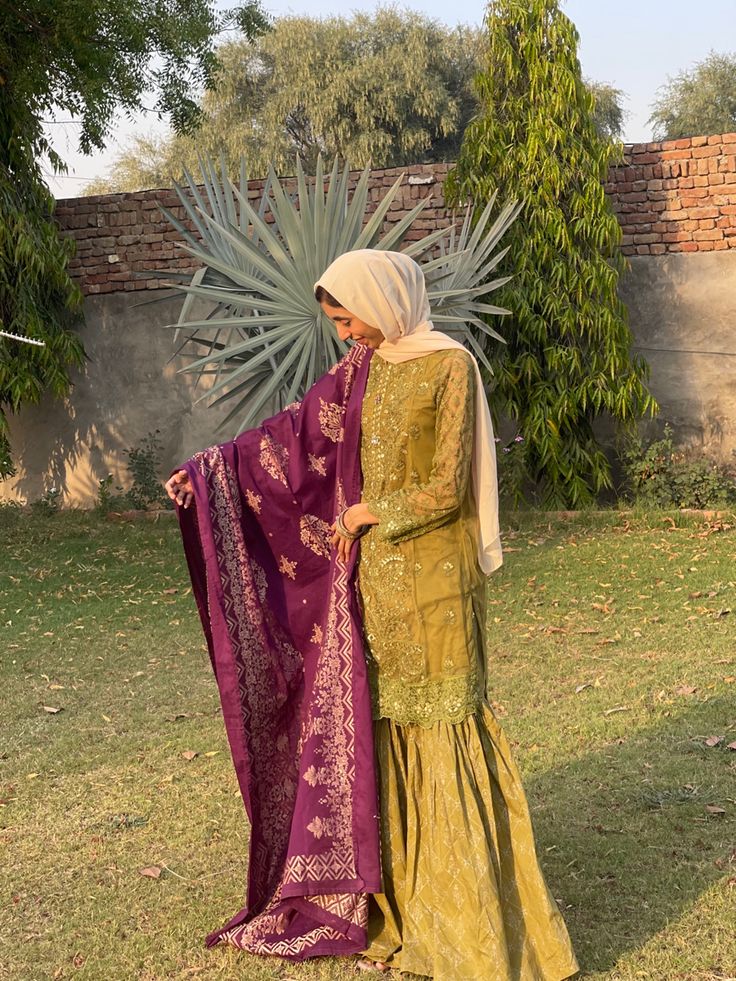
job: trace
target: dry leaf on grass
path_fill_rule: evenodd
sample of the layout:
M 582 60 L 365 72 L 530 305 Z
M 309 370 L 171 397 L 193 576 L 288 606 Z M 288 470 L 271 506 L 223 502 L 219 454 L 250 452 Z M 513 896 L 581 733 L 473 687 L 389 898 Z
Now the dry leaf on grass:
M 709 813 L 715 815 L 722 815 L 726 813 L 726 810 L 722 807 L 718 805 L 713 805 L 709 804 L 705 806 L 705 810 Z
M 149 866 L 138 870 L 142 876 L 148 877 L 156 879 L 160 878 L 162 870 L 159 866 Z
M 604 711 L 604 715 L 608 716 L 611 714 L 625 711 L 630 710 L 630 706 L 626 705 L 611 708 Z
M 611 605 L 614 601 L 612 596 L 610 599 L 603 603 L 592 603 L 592 608 L 603 613 L 608 615 L 613 612 Z
M 44 705 L 42 707 L 44 711 L 50 714 L 56 714 L 63 711 L 63 707 L 56 707 Z
M 714 735 L 711 735 L 704 740 L 705 746 L 710 747 L 714 747 L 718 745 L 723 741 L 723 737 Z
M 187 760 L 190 761 L 197 757 L 199 754 L 195 751 L 189 750 L 187 751 L 183 751 L 181 754 L 182 757 Z
M 693 694 L 697 691 L 697 687 L 687 685 L 683 685 L 675 689 L 675 694 L 682 695 L 689 695 Z

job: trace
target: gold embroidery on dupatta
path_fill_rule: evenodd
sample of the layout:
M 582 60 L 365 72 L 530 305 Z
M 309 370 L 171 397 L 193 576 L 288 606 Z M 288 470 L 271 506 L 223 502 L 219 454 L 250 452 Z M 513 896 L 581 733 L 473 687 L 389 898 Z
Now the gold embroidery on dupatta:
M 342 422 L 344 411 L 344 407 L 335 403 L 329 403 L 320 397 L 319 423 L 322 433 L 334 443 L 342 442 L 344 437 L 344 431 L 342 427 Z
M 318 855 L 296 855 L 288 858 L 271 897 L 263 911 L 248 922 L 218 935 L 230 945 L 256 953 L 296 957 L 324 942 L 345 940 L 345 932 L 320 923 L 296 938 L 275 940 L 267 937 L 282 934 L 289 922 L 289 912 L 272 913 L 281 903 L 285 883 L 353 879 L 357 876 L 352 838 L 352 804 L 351 783 L 355 775 L 354 729 L 344 725 L 345 715 L 352 719 L 352 687 L 349 680 L 352 666 L 352 631 L 345 564 L 337 564 L 326 628 L 313 624 L 312 643 L 325 641 L 314 686 L 316 714 L 299 731 L 297 756 L 311 734 L 330 734 L 318 751 L 324 763 L 305 776 L 311 786 L 324 785 L 325 793 L 321 800 L 340 819 L 329 850 Z M 202 473 L 216 469 L 214 504 L 222 530 L 233 524 L 229 534 L 221 535 L 226 571 L 221 568 L 222 577 L 232 579 L 233 605 L 225 610 L 229 632 L 235 641 L 235 652 L 242 661 L 242 649 L 250 651 L 239 672 L 242 699 L 245 676 L 252 687 L 268 672 L 267 656 L 258 632 L 264 616 L 248 587 L 247 560 L 242 536 L 236 482 L 216 446 L 206 464 L 203 458 L 198 461 Z M 364 929 L 368 921 L 368 896 L 365 892 L 303 897 L 310 903 Z M 274 845 L 284 840 L 288 830 L 281 826 L 280 808 L 274 821 L 263 830 L 265 840 L 252 856 L 253 865 L 261 873 L 270 874 L 274 857 Z M 288 770 L 284 762 L 274 760 L 273 745 L 266 732 L 255 730 L 254 749 L 278 773 Z M 302 667 L 301 655 L 285 641 L 280 651 L 288 677 Z M 350 382 L 365 353 L 356 346 L 331 372 L 343 367 Z M 265 572 L 250 559 L 255 592 L 265 591 Z M 281 790 L 291 801 L 297 789 L 287 777 Z M 338 509 L 345 507 L 345 491 L 338 479 L 336 498 Z M 267 692 L 253 691 L 257 709 L 268 700 Z M 275 748 L 286 755 L 289 739 L 278 739 Z M 243 704 L 249 706 L 251 700 L 245 698 Z
M 302 657 L 274 623 L 270 623 L 268 647 L 264 641 L 265 620 L 261 597 L 265 590 L 265 573 L 258 564 L 249 560 L 242 532 L 242 515 L 238 483 L 219 447 L 215 446 L 194 455 L 193 459 L 206 479 L 213 516 L 212 526 L 223 592 L 231 598 L 223 607 L 237 672 L 240 698 L 244 721 L 251 734 L 253 752 L 264 764 L 264 772 L 273 776 L 272 799 L 293 801 L 297 786 L 288 774 L 293 768 L 288 739 L 273 742 L 266 720 L 273 700 L 266 679 L 271 678 L 274 655 L 277 655 L 287 684 L 302 671 Z M 288 840 L 291 807 L 278 807 L 270 811 L 269 820 L 263 822 L 262 831 L 264 842 L 253 854 L 253 875 L 266 881 L 272 877 L 283 843 Z
M 317 555 L 329 558 L 331 553 L 331 534 L 329 524 L 315 515 L 306 514 L 300 518 L 300 541 Z
M 260 441 L 260 464 L 269 475 L 284 485 L 288 486 L 286 475 L 289 456 L 286 448 L 275 441 L 269 435 L 265 435 Z
M 317 734 L 323 737 L 317 751 L 323 763 L 309 775 L 324 791 L 318 802 L 327 806 L 330 818 L 314 817 L 306 827 L 316 838 L 329 837 L 332 842 L 331 852 L 337 864 L 343 865 L 345 855 L 353 856 L 352 839 L 352 807 L 351 784 L 354 777 L 354 730 L 345 726 L 345 717 L 352 714 L 352 691 L 350 685 L 342 682 L 352 665 L 352 628 L 348 604 L 348 587 L 345 563 L 335 563 L 335 588 L 332 593 L 326 624 L 326 632 L 314 685 L 313 702 L 319 714 L 310 716 L 306 722 L 307 736 Z
M 332 835 L 332 822 L 317 816 L 307 825 L 307 829 L 318 839 L 320 839 L 325 835 Z
M 308 469 L 312 472 L 318 473 L 322 476 L 326 476 L 326 458 L 323 456 L 318 456 L 308 452 L 308 461 L 309 459 Z
M 246 497 L 249 507 L 257 514 L 261 514 L 261 508 L 262 496 L 256 493 L 250 489 L 246 489 Z
M 281 555 L 279 559 L 278 570 L 282 575 L 287 575 L 290 579 L 295 580 L 296 578 L 296 570 L 298 563 L 297 561 L 290 561 L 286 556 Z
M 252 560 L 251 565 L 254 583 L 260 603 L 264 603 L 267 591 L 267 580 L 264 569 L 256 562 Z

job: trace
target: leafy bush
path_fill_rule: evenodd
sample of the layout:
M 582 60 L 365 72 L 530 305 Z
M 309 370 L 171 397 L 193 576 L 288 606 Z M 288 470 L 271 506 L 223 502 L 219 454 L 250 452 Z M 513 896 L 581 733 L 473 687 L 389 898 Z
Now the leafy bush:
M 170 507 L 169 499 L 164 490 L 159 473 L 160 466 L 161 444 L 157 434 L 161 431 L 157 428 L 154 432 L 150 432 L 140 441 L 138 446 L 127 450 L 128 461 L 127 469 L 132 478 L 132 486 L 125 492 L 120 485 L 116 485 L 117 495 L 111 492 L 113 477 L 111 473 L 99 481 L 98 488 L 97 510 L 104 514 L 116 510 L 139 509 L 144 510 L 150 507 Z
M 128 462 L 127 469 L 134 480 L 127 496 L 133 508 L 145 509 L 150 505 L 161 507 L 167 506 L 169 500 L 163 488 L 159 475 L 161 444 L 157 434 L 161 431 L 157 428 L 154 432 L 150 432 L 141 440 L 138 448 L 128 449 Z
M 60 488 L 53 486 L 46 490 L 40 498 L 30 503 L 31 511 L 36 514 L 42 514 L 48 516 L 55 514 L 60 510 L 62 493 Z
M 622 456 L 628 492 L 637 504 L 655 508 L 689 508 L 704 509 L 727 506 L 736 503 L 736 476 L 728 467 L 702 456 L 697 456 L 674 447 L 672 428 L 666 424 L 662 437 L 645 446 L 640 436 L 632 437 Z

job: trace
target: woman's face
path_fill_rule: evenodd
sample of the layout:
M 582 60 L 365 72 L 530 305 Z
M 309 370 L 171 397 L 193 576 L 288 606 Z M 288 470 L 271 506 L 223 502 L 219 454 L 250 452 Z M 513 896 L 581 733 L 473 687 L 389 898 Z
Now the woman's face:
M 342 341 L 352 339 L 357 343 L 372 348 L 378 348 L 385 338 L 380 330 L 365 323 L 343 307 L 331 307 L 323 300 L 320 305 L 325 315 L 335 323 L 338 335 Z

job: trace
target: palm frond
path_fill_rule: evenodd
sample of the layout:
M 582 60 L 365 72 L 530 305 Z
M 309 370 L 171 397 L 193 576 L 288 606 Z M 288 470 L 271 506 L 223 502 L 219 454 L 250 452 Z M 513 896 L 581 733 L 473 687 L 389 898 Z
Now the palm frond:
M 184 335 L 174 354 L 190 359 L 178 371 L 192 373 L 211 382 L 197 402 L 210 398 L 212 405 L 233 404 L 219 428 L 237 426 L 237 433 L 260 422 L 266 408 L 273 412 L 297 399 L 347 350 L 313 298 L 313 285 L 332 261 L 344 252 L 365 248 L 401 251 L 423 261 L 434 321 L 463 341 L 490 371 L 485 338 L 503 339 L 480 317 L 509 312 L 478 299 L 503 285 L 508 278 L 488 279 L 506 250 L 494 252 L 496 245 L 519 211 L 515 204 L 506 205 L 492 221 L 492 200 L 475 223 L 469 207 L 460 224 L 435 231 L 418 242 L 406 242 L 406 235 L 427 204 L 424 199 L 382 234 L 382 227 L 405 178 L 402 174 L 368 216 L 370 169 L 364 169 L 351 196 L 349 167 L 335 160 L 327 176 L 320 158 L 312 180 L 298 163 L 293 192 L 271 171 L 256 205 L 249 199 L 246 163 L 241 161 L 238 185 L 230 180 L 223 160 L 219 174 L 211 158 L 202 156 L 197 177 L 185 169 L 183 182 L 173 185 L 184 212 L 183 220 L 161 208 L 183 238 L 179 246 L 202 265 L 186 284 L 168 282 L 186 296 L 175 329 L 174 342 Z

